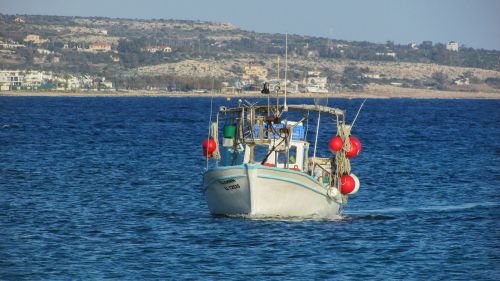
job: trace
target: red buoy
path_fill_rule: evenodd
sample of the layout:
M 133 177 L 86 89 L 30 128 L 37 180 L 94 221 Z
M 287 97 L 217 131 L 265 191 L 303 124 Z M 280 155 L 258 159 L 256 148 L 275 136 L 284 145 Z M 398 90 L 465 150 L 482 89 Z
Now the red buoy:
M 349 138 L 350 142 L 350 146 L 351 148 L 346 154 L 347 157 L 350 158 L 357 156 L 361 151 L 362 146 L 360 141 L 355 137 L 354 136 L 350 136 Z
M 336 136 L 332 138 L 329 143 L 329 150 L 333 153 L 337 152 L 337 151 L 341 150 L 344 144 L 340 136 Z
M 349 194 L 355 190 L 356 184 L 354 178 L 349 175 L 343 175 L 340 180 L 341 183 L 340 190 L 342 194 Z
M 213 153 L 216 149 L 216 145 L 217 147 L 215 140 L 211 137 L 209 138 L 204 140 L 202 145 L 203 151 L 203 155 L 207 157 L 207 158 L 211 158 Z

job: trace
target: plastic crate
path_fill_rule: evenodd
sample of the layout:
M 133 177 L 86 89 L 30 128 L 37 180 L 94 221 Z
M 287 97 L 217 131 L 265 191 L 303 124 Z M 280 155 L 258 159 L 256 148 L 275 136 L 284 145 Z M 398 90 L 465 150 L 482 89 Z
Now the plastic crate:
M 260 133 L 260 126 L 256 125 L 255 127 L 254 125 L 254 138 L 259 139 L 261 138 Z M 264 137 L 264 139 L 267 134 L 266 133 L 266 124 L 264 124 L 264 132 L 263 130 Z
M 305 135 L 305 131 L 304 127 L 301 123 L 297 124 L 296 122 L 286 122 L 288 123 L 274 124 L 273 123 L 273 127 L 275 132 L 271 132 L 271 139 L 279 138 L 279 130 L 284 128 L 285 126 L 289 127 L 293 127 L 292 132 L 292 140 L 297 140 L 295 141 L 304 140 Z M 260 133 L 259 126 L 255 126 L 254 129 L 254 137 L 257 138 L 261 138 Z M 264 135 L 264 139 L 267 138 L 268 132 L 268 124 L 264 124 L 264 132 L 263 130 Z
M 297 140 L 295 141 L 304 140 L 305 134 L 305 130 L 303 125 L 302 124 L 296 125 L 298 126 L 293 127 L 292 132 L 292 140 Z

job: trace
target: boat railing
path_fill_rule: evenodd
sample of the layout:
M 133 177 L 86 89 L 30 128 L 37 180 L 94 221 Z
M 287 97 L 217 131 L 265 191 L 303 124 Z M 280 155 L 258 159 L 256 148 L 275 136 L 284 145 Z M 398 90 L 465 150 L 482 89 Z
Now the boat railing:
M 311 159 L 312 166 L 310 172 L 312 177 L 322 184 L 326 184 L 331 185 L 334 179 L 332 178 L 332 174 L 330 170 L 330 159 L 328 158 L 320 158 L 316 157 Z

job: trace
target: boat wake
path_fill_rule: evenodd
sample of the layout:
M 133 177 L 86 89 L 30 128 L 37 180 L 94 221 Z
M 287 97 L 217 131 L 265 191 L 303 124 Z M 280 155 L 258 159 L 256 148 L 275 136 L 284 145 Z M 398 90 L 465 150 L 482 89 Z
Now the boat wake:
M 258 215 L 238 214 L 233 214 L 229 215 L 218 215 L 218 217 L 233 218 L 237 218 L 250 220 L 263 221 L 298 221 L 296 222 L 305 221 L 344 221 L 345 217 L 341 215 L 329 216 L 320 216 L 316 215 L 306 216 L 262 216 Z
M 414 208 L 402 208 L 396 207 L 381 209 L 354 210 L 350 210 L 343 213 L 347 216 L 364 217 L 368 218 L 372 217 L 376 219 L 379 217 L 383 217 L 392 218 L 386 214 L 401 214 L 408 213 L 431 212 L 448 212 L 461 211 L 470 209 L 485 208 L 499 207 L 500 203 L 496 202 L 482 202 L 480 203 L 466 203 L 457 205 L 429 206 L 425 206 Z
M 414 208 L 401 208 L 397 207 L 380 209 L 353 210 L 342 212 L 342 214 L 328 217 L 312 215 L 312 216 L 291 217 L 277 216 L 262 216 L 243 214 L 219 215 L 215 215 L 215 217 L 226 218 L 235 218 L 259 221 L 295 221 L 299 222 L 304 221 L 326 221 L 347 222 L 355 220 L 393 220 L 398 218 L 397 214 L 410 214 L 422 212 L 450 212 L 481 208 L 485 208 L 500 207 L 500 203 L 494 202 L 483 202 L 481 203 L 466 203 L 457 205 L 429 206 Z
M 3 129 L 8 129 L 21 128 L 22 126 L 21 124 L 17 124 L 13 123 L 14 124 L 5 124 L 0 127 Z

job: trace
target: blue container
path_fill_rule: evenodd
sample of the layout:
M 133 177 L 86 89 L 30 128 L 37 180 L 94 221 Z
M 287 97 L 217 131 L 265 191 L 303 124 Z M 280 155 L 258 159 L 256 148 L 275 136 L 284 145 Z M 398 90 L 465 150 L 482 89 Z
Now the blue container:
M 292 128 L 292 140 L 304 140 L 305 136 L 305 130 L 303 125 L 298 125 Z M 284 128 L 286 125 L 283 123 L 279 124 L 273 124 L 273 128 L 274 128 L 273 132 L 271 132 L 271 137 L 272 139 L 277 138 L 279 138 L 279 130 Z M 260 133 L 259 126 L 255 126 L 254 129 L 254 137 L 257 138 L 261 138 Z M 268 124 L 264 124 L 264 139 L 266 139 L 268 134 L 267 127 L 268 129 Z
M 281 123 L 282 124 L 273 124 L 273 131 L 271 133 L 271 138 L 278 138 L 280 137 L 279 134 L 280 133 L 279 130 L 285 127 L 285 124 Z M 267 130 L 267 125 L 266 128 Z
M 304 126 L 300 125 L 296 126 L 292 129 L 292 140 L 304 140 L 305 136 L 305 131 Z
M 254 138 L 258 139 L 261 138 L 260 135 L 260 126 L 255 126 L 254 129 Z M 263 135 L 264 133 L 264 139 L 267 134 L 266 133 L 266 129 L 265 129 L 264 130 Z M 266 127 L 266 124 L 264 124 L 264 128 L 267 128 Z

